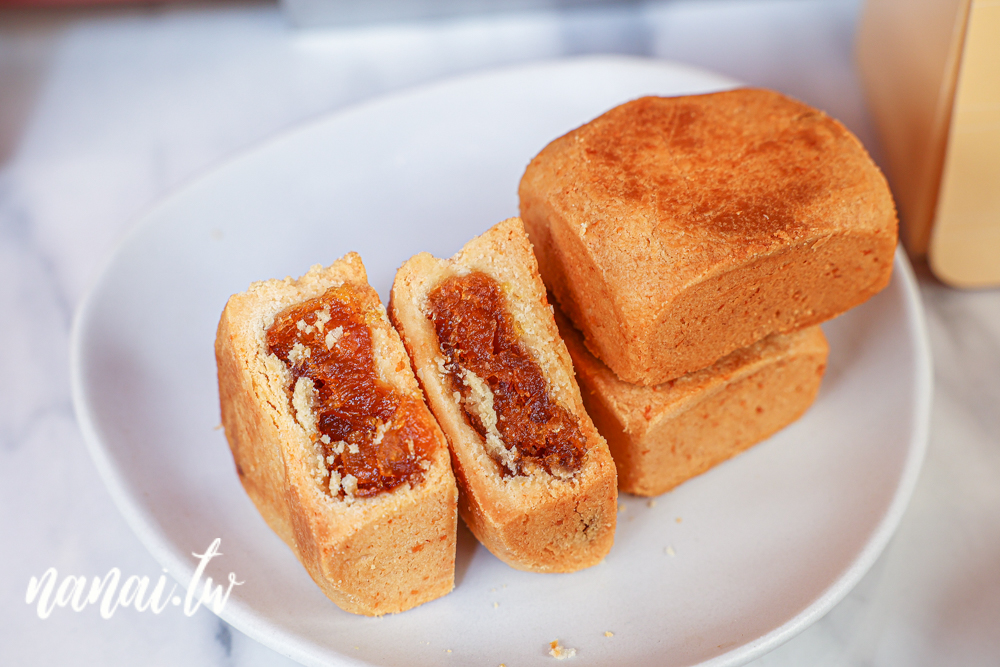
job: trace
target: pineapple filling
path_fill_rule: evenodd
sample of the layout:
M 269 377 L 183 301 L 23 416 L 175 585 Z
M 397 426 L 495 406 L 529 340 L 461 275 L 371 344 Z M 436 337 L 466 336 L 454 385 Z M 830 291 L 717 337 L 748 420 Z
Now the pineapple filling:
M 371 329 L 366 319 L 366 308 L 355 288 L 346 285 L 330 289 L 321 296 L 291 307 L 278 314 L 266 333 L 268 349 L 286 364 L 292 374 L 291 401 L 298 421 L 315 435 L 324 466 L 323 482 L 333 497 L 370 497 L 408 482 L 414 485 L 421 481 L 433 441 L 429 415 L 419 399 L 404 395 L 379 379 L 375 362 Z
M 538 467 L 559 477 L 569 477 L 581 467 L 585 452 L 585 442 L 576 417 L 552 399 L 540 367 L 520 342 L 519 329 L 508 311 L 500 285 L 485 274 L 476 272 L 446 279 L 429 294 L 429 310 L 445 360 L 445 369 L 456 391 L 468 422 L 482 437 L 487 451 L 497 464 L 503 476 L 528 474 Z

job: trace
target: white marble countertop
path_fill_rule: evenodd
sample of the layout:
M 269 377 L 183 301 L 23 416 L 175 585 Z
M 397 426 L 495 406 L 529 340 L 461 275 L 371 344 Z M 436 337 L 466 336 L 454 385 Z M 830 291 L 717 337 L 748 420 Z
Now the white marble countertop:
M 340 30 L 302 32 L 290 29 L 276 5 L 246 2 L 87 10 L 0 12 L 0 375 L 0 665 L 274 665 L 291 663 L 203 610 L 194 615 L 120 612 L 105 621 L 94 607 L 78 613 L 62 608 L 43 620 L 24 600 L 29 579 L 54 566 L 61 574 L 104 575 L 110 568 L 157 577 L 160 569 L 122 519 L 89 458 L 73 415 L 68 376 L 68 338 L 74 309 L 134 217 L 151 203 L 234 153 L 301 121 L 389 91 L 471 70 L 582 53 L 631 53 L 686 62 L 798 96 L 838 117 L 872 147 L 875 141 L 850 56 L 859 3 L 848 0 L 699 1 L 541 12 Z M 823 619 L 755 665 L 1000 665 L 1000 308 L 1000 290 L 961 292 L 944 287 L 917 267 L 934 354 L 936 379 L 929 451 L 913 500 L 887 550 L 853 592 Z

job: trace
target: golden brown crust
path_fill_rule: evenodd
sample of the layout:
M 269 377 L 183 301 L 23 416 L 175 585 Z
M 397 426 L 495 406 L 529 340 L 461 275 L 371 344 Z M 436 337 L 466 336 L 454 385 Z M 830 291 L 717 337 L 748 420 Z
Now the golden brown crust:
M 452 260 L 439 260 L 424 252 L 408 260 L 397 273 L 390 301 L 390 315 L 404 341 L 430 405 L 451 444 L 454 470 L 460 487 L 459 511 L 470 529 L 489 550 L 514 568 L 542 572 L 571 572 L 600 562 L 612 546 L 616 515 L 616 472 L 607 446 L 586 413 L 573 374 L 570 358 L 555 326 L 531 248 L 520 221 L 515 218 L 500 223 L 467 244 Z M 554 400 L 579 418 L 580 427 L 588 446 L 582 467 L 569 479 L 563 480 L 538 470 L 528 475 L 503 476 L 484 448 L 483 440 L 467 421 L 444 373 L 444 361 L 433 325 L 427 315 L 427 295 L 446 278 L 478 270 L 499 282 L 506 296 L 509 312 L 522 330 L 521 341 L 542 369 Z
M 450 592 L 454 584 L 457 492 L 444 436 L 428 412 L 426 416 L 436 438 L 422 482 L 351 502 L 332 498 L 317 479 L 318 462 L 314 439 L 290 410 L 290 374 L 286 366 L 266 348 L 265 333 L 277 312 L 322 294 L 331 286 L 348 283 L 358 290 L 366 301 L 380 378 L 405 394 L 419 395 L 420 391 L 401 343 L 368 281 L 359 256 L 352 252 L 326 269 L 314 266 L 303 278 L 257 282 L 246 292 L 231 297 L 219 322 L 216 347 L 222 420 L 241 482 L 265 520 L 295 553 L 324 593 L 341 608 L 357 614 L 378 615 L 402 611 Z
M 897 236 L 896 212 L 886 182 L 857 139 L 836 121 L 810 107 L 771 91 L 741 89 L 719 93 L 673 98 L 644 98 L 624 104 L 547 145 L 530 163 L 520 184 L 521 214 L 537 255 L 542 276 L 571 320 L 583 331 L 589 348 L 625 381 L 654 385 L 698 369 L 773 332 L 787 332 L 822 322 L 866 300 L 888 283 Z
M 643 496 L 659 495 L 756 444 L 799 418 L 814 401 L 827 363 L 828 345 L 819 326 L 811 327 L 790 334 L 773 334 L 748 347 L 733 352 L 711 366 L 656 386 L 634 385 L 621 380 L 586 349 L 581 335 L 560 312 L 556 319 L 572 357 L 585 404 L 600 432 L 607 440 L 617 467 L 620 490 Z

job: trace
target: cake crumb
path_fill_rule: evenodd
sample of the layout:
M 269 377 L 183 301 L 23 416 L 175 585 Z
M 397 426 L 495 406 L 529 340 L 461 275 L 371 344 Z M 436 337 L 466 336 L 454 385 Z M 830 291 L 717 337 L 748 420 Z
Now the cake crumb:
M 330 471 L 329 489 L 331 496 L 335 498 L 339 496 L 341 489 L 342 478 L 340 473 L 335 470 Z
M 324 484 L 323 480 L 325 480 L 329 474 L 323 455 L 318 453 L 314 456 L 316 457 L 315 464 L 314 476 L 322 486 Z
M 499 605 L 498 602 L 494 601 L 493 603 L 493 607 L 494 609 L 498 608 Z
M 576 649 L 561 646 L 561 645 L 558 639 L 550 642 L 550 647 L 549 654 L 555 658 L 560 660 L 573 658 L 576 654 Z
M 316 319 L 314 324 L 317 331 L 321 333 L 325 326 L 326 322 L 330 321 L 331 315 L 328 307 L 316 312 Z
M 681 517 L 677 517 L 675 522 L 679 524 L 682 523 L 682 519 Z
M 318 420 L 314 408 L 316 393 L 313 380 L 305 376 L 301 376 L 297 380 L 293 391 L 292 404 L 297 422 L 309 434 L 315 434 L 318 430 Z
M 326 334 L 324 341 L 328 350 L 332 349 L 340 340 L 342 337 L 344 332 L 342 326 L 338 326 Z
M 350 474 L 343 476 L 341 482 L 341 486 L 348 498 L 353 498 L 357 490 L 357 478 Z
M 654 508 L 656 505 L 656 501 L 655 499 L 651 499 L 647 502 L 647 506 L 650 508 Z
M 604 636 L 607 637 L 613 637 L 614 635 L 614 633 L 610 631 L 605 631 Z
M 372 446 L 377 447 L 383 441 L 385 433 L 391 428 L 392 424 L 391 422 L 379 422 L 376 426 L 376 431 L 374 439 L 372 441 Z
M 668 546 L 665 551 L 667 555 L 672 557 L 676 555 L 676 553 L 674 550 L 672 546 Z
M 311 356 L 311 348 L 308 347 L 299 342 L 295 342 L 288 354 L 288 359 L 291 364 L 296 365 L 300 364 L 302 361 Z
M 623 504 L 625 503 L 620 503 L 617 509 L 618 513 L 624 513 L 627 509 L 627 505 Z

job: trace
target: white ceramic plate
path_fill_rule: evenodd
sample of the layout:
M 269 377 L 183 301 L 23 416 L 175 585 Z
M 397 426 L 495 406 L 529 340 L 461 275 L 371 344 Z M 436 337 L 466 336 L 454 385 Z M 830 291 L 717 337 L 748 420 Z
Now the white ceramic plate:
M 254 280 L 295 275 L 357 249 L 384 299 L 397 266 L 420 250 L 447 258 L 473 236 L 517 212 L 517 185 L 527 161 L 549 141 L 619 103 L 644 94 L 672 95 L 726 88 L 733 82 L 704 72 L 663 62 L 621 58 L 585 58 L 479 74 L 392 96 L 307 124 L 233 160 L 149 211 L 118 249 L 78 314 L 73 339 L 74 396 L 80 423 L 97 466 L 125 517 L 154 555 L 179 581 L 188 582 L 195 564 L 191 554 L 221 537 L 223 555 L 214 561 L 216 577 L 232 571 L 243 581 L 221 614 L 231 625 L 288 656 L 310 665 L 547 665 L 550 640 L 578 650 L 574 665 L 735 665 L 762 654 L 808 626 L 844 596 L 878 556 L 898 522 L 916 479 L 925 446 L 931 386 L 928 348 L 911 270 L 900 254 L 891 285 L 871 301 L 824 326 L 833 350 L 819 398 L 804 418 L 761 445 L 650 503 L 623 496 L 615 546 L 603 564 L 571 575 L 539 575 L 513 571 L 480 547 L 464 528 L 460 532 L 455 592 L 411 611 L 382 619 L 356 618 L 328 602 L 281 540 L 267 528 L 239 484 L 219 422 L 213 344 L 217 320 L 227 298 Z

